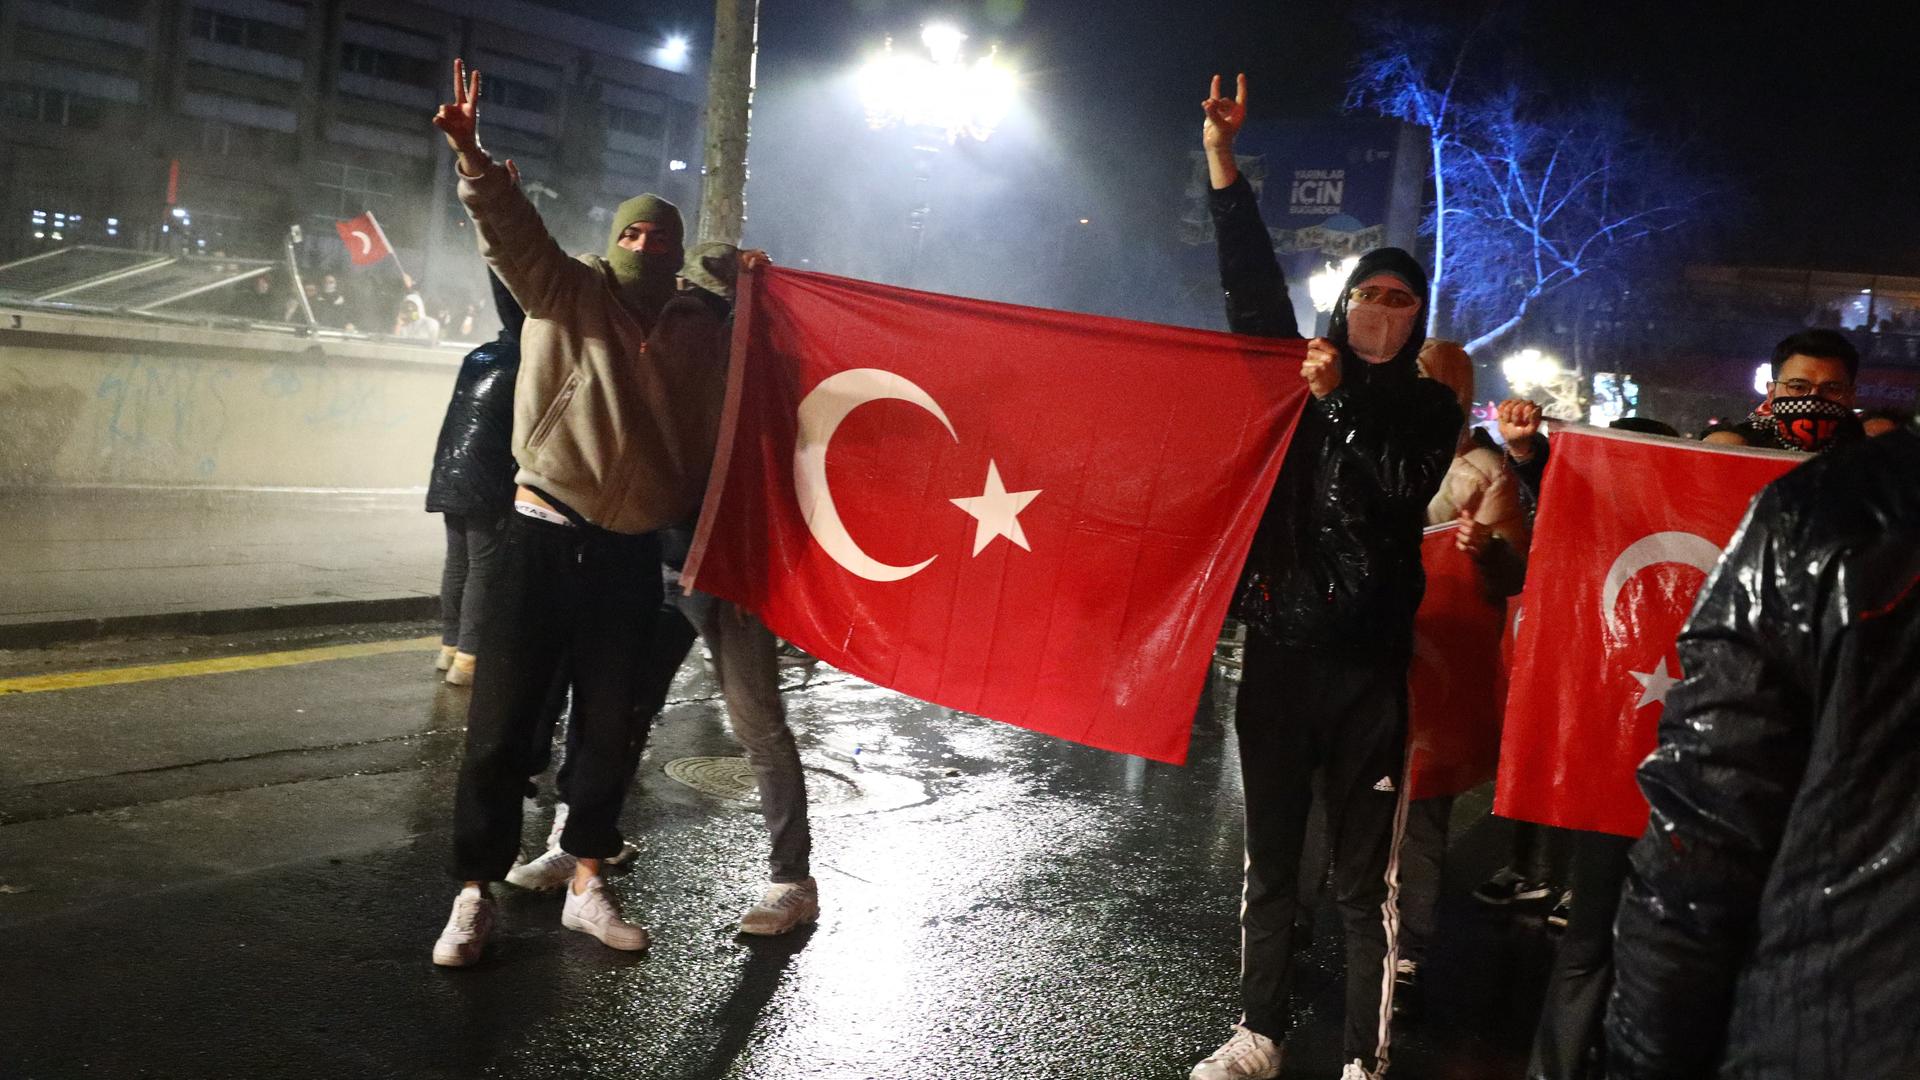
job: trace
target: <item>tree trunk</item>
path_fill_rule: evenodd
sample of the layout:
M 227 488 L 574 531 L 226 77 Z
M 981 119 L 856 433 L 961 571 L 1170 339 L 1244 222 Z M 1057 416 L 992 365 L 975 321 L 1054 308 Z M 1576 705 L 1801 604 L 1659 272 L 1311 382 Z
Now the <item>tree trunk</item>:
M 704 156 L 705 173 L 697 239 L 702 242 L 717 241 L 738 245 L 743 232 L 745 217 L 744 185 L 746 181 L 750 115 L 757 41 L 758 0 L 716 0 L 714 38 L 709 71 Z
M 1467 352 L 1471 354 L 1496 341 L 1508 334 L 1520 324 L 1524 317 L 1524 312 L 1513 316 L 1490 330 L 1476 337 L 1464 346 Z
M 1436 194 L 1434 235 L 1435 239 L 1433 274 L 1430 284 L 1427 333 L 1429 337 L 1438 337 L 1442 326 L 1439 316 L 1445 268 L 1446 192 L 1442 158 L 1444 140 L 1437 137 L 1430 139 L 1433 172 Z

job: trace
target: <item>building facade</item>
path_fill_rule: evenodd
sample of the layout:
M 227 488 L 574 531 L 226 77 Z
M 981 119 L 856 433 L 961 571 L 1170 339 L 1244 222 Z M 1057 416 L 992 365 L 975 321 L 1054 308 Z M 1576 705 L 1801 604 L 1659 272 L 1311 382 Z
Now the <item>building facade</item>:
M 205 254 L 277 258 L 293 225 L 302 226 L 298 257 L 307 273 L 343 272 L 346 260 L 333 223 L 373 211 L 407 271 L 426 282 L 460 282 L 469 293 L 479 273 L 467 224 L 453 197 L 452 157 L 429 118 L 451 92 L 451 59 L 460 55 L 483 73 L 482 140 L 497 158 L 512 158 L 558 238 L 572 250 L 599 250 L 609 208 L 638 191 L 658 191 L 693 213 L 698 197 L 704 72 L 665 45 L 664 31 L 612 26 L 523 0 L 8 0 L 0 6 L 0 262 L 79 242 Z

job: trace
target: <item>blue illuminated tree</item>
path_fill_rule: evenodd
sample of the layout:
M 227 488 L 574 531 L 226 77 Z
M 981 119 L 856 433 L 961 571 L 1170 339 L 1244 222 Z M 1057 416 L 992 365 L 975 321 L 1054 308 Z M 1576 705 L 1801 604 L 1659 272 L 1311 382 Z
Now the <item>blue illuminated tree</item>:
M 1471 69 L 1477 39 L 1486 33 L 1492 16 L 1465 30 L 1383 23 L 1376 29 L 1388 42 L 1364 55 L 1350 85 L 1349 104 L 1427 128 L 1436 198 L 1425 226 L 1435 238 L 1431 332 L 1467 336 L 1469 352 L 1512 333 L 1542 297 L 1602 271 L 1621 269 L 1646 251 L 1648 240 L 1694 222 L 1708 189 L 1671 151 L 1627 122 L 1623 102 L 1598 97 L 1560 105 L 1546 79 L 1531 73 L 1489 85 Z

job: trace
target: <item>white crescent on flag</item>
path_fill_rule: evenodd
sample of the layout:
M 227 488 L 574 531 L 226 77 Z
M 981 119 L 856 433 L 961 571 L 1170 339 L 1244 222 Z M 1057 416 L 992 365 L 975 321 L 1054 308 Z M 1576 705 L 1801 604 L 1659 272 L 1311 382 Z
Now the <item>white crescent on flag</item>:
M 936 555 L 909 566 L 887 564 L 868 555 L 850 535 L 835 506 L 826 471 L 826 456 L 831 439 L 843 420 L 858 407 L 873 401 L 898 400 L 919 406 L 939 420 L 957 443 L 958 435 L 939 404 L 924 390 L 904 377 L 881 369 L 859 368 L 839 372 L 819 382 L 798 406 L 799 428 L 794 461 L 795 492 L 805 521 L 815 541 L 843 568 L 869 581 L 888 582 L 908 578 L 935 562 Z
M 363 256 L 370 253 L 373 243 L 371 235 L 365 231 L 356 229 L 351 231 L 351 235 L 360 241 L 361 247 L 360 254 Z
M 1618 595 L 1631 578 L 1645 568 L 1662 563 L 1675 563 L 1692 566 L 1704 572 L 1711 572 L 1721 555 L 1721 547 L 1696 534 L 1682 531 L 1668 531 L 1648 535 L 1629 545 L 1613 562 L 1605 576 L 1601 600 L 1603 621 L 1619 630 L 1621 624 L 1615 611 Z

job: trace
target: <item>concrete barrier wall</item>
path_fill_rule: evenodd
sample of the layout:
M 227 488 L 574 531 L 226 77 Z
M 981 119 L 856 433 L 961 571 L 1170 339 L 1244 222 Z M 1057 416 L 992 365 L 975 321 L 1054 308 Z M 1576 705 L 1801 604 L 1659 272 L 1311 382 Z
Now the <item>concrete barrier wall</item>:
M 424 487 L 435 443 L 464 347 L 376 343 L 329 335 L 310 338 L 262 331 L 230 331 L 0 307 L 0 487 L 88 485 L 387 489 Z

